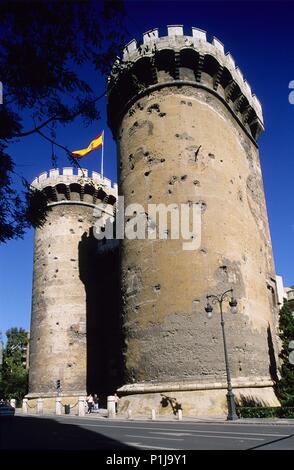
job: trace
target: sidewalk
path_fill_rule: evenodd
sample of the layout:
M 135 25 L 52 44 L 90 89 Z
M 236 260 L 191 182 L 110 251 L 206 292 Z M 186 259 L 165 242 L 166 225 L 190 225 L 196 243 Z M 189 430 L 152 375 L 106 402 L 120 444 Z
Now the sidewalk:
M 226 424 L 230 425 L 247 424 L 274 425 L 290 425 L 294 426 L 294 419 L 268 418 L 241 418 L 235 421 L 227 421 L 226 419 L 217 417 L 183 417 L 180 423 L 217 424 Z M 98 413 L 85 414 L 85 416 L 78 416 L 75 412 L 68 415 L 63 414 L 58 416 L 59 417 L 86 419 L 102 419 L 106 421 L 117 421 L 160 422 L 179 422 L 176 416 L 157 416 L 155 420 L 152 420 L 151 417 L 143 416 L 136 416 L 128 419 L 125 414 L 119 414 L 114 418 L 108 418 L 107 413 L 107 409 L 100 409 Z M 23 414 L 21 409 L 16 409 L 16 416 L 39 417 L 56 417 L 55 412 L 49 412 L 39 415 L 33 413 Z

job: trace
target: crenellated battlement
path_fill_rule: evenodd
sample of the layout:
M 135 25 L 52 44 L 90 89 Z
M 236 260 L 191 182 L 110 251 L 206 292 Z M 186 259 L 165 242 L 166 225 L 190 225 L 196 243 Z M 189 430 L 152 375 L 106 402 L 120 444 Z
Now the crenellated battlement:
M 109 99 L 109 123 L 115 133 L 119 121 L 126 108 L 152 88 L 157 87 L 176 85 L 177 86 L 188 84 L 196 87 L 206 88 L 221 98 L 231 110 L 234 115 L 255 141 L 264 129 L 261 103 L 252 92 L 251 88 L 229 52 L 225 53 L 224 45 L 215 36 L 211 43 L 207 40 L 206 32 L 192 26 L 192 36 L 184 35 L 183 25 L 172 25 L 167 27 L 167 36 L 160 37 L 158 28 L 153 29 L 143 34 L 142 44 L 138 44 L 136 40 L 131 41 L 124 47 L 122 59 L 115 63 L 109 81 L 108 93 Z
M 43 172 L 36 178 L 32 181 L 31 186 L 44 192 L 48 199 L 48 204 L 64 203 L 69 202 L 89 204 L 94 205 L 100 201 L 104 201 L 111 206 L 115 203 L 117 196 L 117 184 L 112 183 L 110 179 L 103 177 L 98 172 L 92 171 L 90 176 L 87 169 L 75 169 L 71 167 L 67 167 L 60 169 L 53 169 Z
M 117 191 L 117 183 L 112 183 L 110 179 L 101 176 L 101 174 L 95 171 L 91 171 L 91 176 L 87 169 L 82 169 L 78 168 L 76 173 L 74 168 L 70 167 L 65 167 L 60 170 L 58 168 L 43 172 L 37 177 L 33 180 L 32 185 L 34 186 L 43 184 L 44 180 L 50 179 L 61 178 L 66 181 L 74 177 L 75 182 L 77 178 L 84 178 L 89 180 L 93 180 L 93 182 L 98 183 L 108 188 L 112 188 Z

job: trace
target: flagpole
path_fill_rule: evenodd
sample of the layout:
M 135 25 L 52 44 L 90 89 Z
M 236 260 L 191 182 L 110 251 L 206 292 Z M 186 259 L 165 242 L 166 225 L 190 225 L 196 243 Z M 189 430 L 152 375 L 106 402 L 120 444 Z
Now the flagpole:
M 101 175 L 103 179 L 104 177 L 104 170 L 103 166 L 104 160 L 104 131 L 103 129 L 102 138 L 102 149 L 101 164 Z

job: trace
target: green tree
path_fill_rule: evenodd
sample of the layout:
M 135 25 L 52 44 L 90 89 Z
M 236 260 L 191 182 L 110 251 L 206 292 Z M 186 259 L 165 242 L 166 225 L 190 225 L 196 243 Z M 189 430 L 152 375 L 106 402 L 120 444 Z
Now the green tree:
M 19 404 L 28 391 L 28 372 L 23 363 L 23 356 L 28 344 L 28 334 L 24 329 L 15 327 L 10 329 L 6 332 L 7 342 L 3 352 L 3 360 L 1 369 L 0 384 L 0 398 L 8 399 L 15 398 Z
M 2 373 L 3 357 L 3 346 L 2 333 L 0 330 L 0 400 L 1 398 L 1 391 L 2 377 Z
M 27 183 L 22 193 L 16 192 L 13 185 L 15 170 L 13 158 L 9 153 L 9 144 L 16 140 L 32 134 L 55 142 L 57 126 L 70 124 L 78 115 L 86 125 L 99 118 L 99 98 L 93 87 L 93 72 L 98 76 L 109 74 L 111 66 L 125 41 L 123 24 L 124 12 L 123 2 L 119 0 L 94 0 L 22 1 L 0 0 L 0 77 L 3 87 L 3 104 L 0 104 L 0 243 L 23 235 L 28 226 L 41 224 L 44 220 L 44 202 L 39 196 L 35 198 Z M 66 151 L 64 146 L 58 145 Z
M 291 364 L 289 360 L 291 349 L 289 346 L 291 341 L 293 342 L 294 338 L 294 318 L 287 301 L 284 301 L 284 304 L 280 311 L 279 324 L 279 333 L 282 343 L 282 348 L 280 353 L 280 357 L 282 360 L 282 365 L 280 369 L 281 378 L 277 384 L 276 389 L 277 395 L 283 406 L 294 406 L 294 364 Z

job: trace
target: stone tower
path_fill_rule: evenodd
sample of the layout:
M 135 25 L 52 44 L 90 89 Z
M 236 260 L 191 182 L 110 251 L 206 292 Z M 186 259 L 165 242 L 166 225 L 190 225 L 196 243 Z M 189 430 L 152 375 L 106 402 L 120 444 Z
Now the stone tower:
M 93 378 L 99 375 L 99 363 L 108 361 L 105 347 L 103 359 L 95 354 L 95 348 L 103 339 L 104 310 L 99 289 L 103 282 L 105 275 L 97 257 L 97 240 L 91 235 L 94 221 L 93 212 L 96 204 L 104 200 L 103 209 L 105 216 L 113 214 L 113 205 L 116 201 L 117 189 L 116 185 L 111 186 L 111 181 L 95 172 L 89 178 L 87 170 L 78 170 L 76 175 L 72 168 L 63 168 L 61 175 L 57 168 L 44 173 L 33 181 L 32 186 L 43 191 L 47 198 L 49 210 L 44 227 L 36 229 L 35 240 L 32 312 L 30 346 L 29 399 L 40 397 L 47 399 L 46 407 L 53 406 L 55 395 L 60 394 L 73 404 L 77 396 L 95 392 Z M 62 390 L 56 387 L 58 379 Z M 106 375 L 102 374 L 106 382 Z
M 183 26 L 168 26 L 168 36 L 160 37 L 157 29 L 144 33 L 141 46 L 134 39 L 125 47 L 122 60 L 114 65 L 108 88 L 108 121 L 118 145 L 119 175 L 119 193 L 125 197 L 125 207 L 131 203 L 140 203 L 148 214 L 147 203 L 164 204 L 196 203 L 201 205 L 201 246 L 195 251 L 182 251 L 183 239 L 151 240 L 122 240 L 121 255 L 121 278 L 125 344 L 125 385 L 120 388 L 122 410 L 130 406 L 134 412 L 144 412 L 154 407 L 161 413 L 172 411 L 164 406 L 161 394 L 177 399 L 186 415 L 226 414 L 226 380 L 219 312 L 216 306 L 213 319 L 207 320 L 204 310 L 207 294 L 219 294 L 232 287 L 238 302 L 238 315 L 225 314 L 228 347 L 234 394 L 258 398 L 269 404 L 278 404 L 272 388 L 276 354 L 275 333 L 277 309 L 275 291 L 275 274 L 257 142 L 258 137 L 264 128 L 261 105 L 229 53 L 225 53 L 223 44 L 215 38 L 209 43 L 204 31 L 192 27 L 192 35 L 183 35 Z

